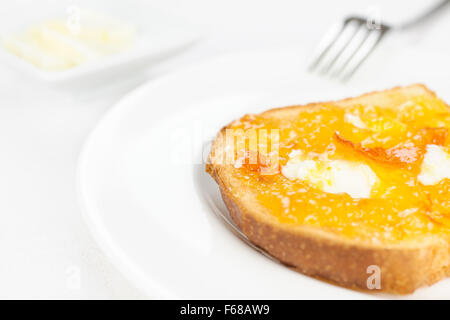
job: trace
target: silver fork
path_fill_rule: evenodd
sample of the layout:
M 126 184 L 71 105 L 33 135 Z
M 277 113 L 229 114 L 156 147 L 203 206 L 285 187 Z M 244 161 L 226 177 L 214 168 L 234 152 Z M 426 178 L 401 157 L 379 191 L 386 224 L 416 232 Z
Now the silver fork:
M 414 19 L 397 26 L 390 25 L 375 21 L 372 17 L 365 18 L 357 16 L 351 16 L 345 19 L 343 23 L 331 29 L 325 36 L 315 51 L 311 64 L 309 66 L 309 71 L 317 71 L 323 75 L 327 75 L 345 81 L 351 77 L 374 50 L 386 34 L 394 30 L 404 30 L 422 23 L 434 16 L 439 11 L 449 4 L 450 0 L 442 0 L 433 7 Z

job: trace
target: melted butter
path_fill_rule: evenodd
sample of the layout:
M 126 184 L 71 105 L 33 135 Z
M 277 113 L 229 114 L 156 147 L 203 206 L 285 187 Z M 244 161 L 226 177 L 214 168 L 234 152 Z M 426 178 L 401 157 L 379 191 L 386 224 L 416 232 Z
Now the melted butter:
M 424 185 L 434 185 L 445 179 L 450 179 L 450 155 L 443 147 L 434 145 L 427 145 L 427 151 L 424 157 L 421 169 L 421 173 L 418 177 L 419 181 Z
M 291 180 L 299 179 L 307 182 L 319 189 L 326 192 L 335 194 L 346 193 L 353 198 L 370 198 L 372 189 L 378 179 L 374 172 L 367 165 L 354 162 L 350 162 L 345 160 L 330 160 L 325 157 L 310 159 L 299 154 L 293 157 L 291 152 L 288 162 L 282 167 L 281 172 L 285 177 Z

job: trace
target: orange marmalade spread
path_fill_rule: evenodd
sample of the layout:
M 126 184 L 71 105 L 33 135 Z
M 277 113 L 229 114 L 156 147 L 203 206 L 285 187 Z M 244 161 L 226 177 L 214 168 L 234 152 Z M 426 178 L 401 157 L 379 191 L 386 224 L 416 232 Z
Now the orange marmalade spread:
M 234 166 L 235 173 L 243 183 L 258 191 L 257 201 L 270 210 L 281 222 L 293 225 L 306 225 L 320 228 L 352 238 L 377 243 L 395 243 L 401 240 L 417 240 L 424 236 L 437 235 L 450 235 L 450 159 L 450 108 L 440 99 L 430 96 L 398 99 L 398 104 L 387 108 L 374 105 L 357 105 L 343 106 L 331 103 L 304 107 L 287 119 L 286 115 L 278 117 L 271 112 L 258 115 L 247 115 L 232 124 L 231 129 L 265 129 L 269 132 L 278 128 L 277 155 L 279 160 L 269 175 L 260 173 L 269 164 L 260 156 L 256 164 L 248 161 L 248 143 L 244 146 L 246 158 Z M 369 178 L 354 183 L 362 185 L 347 191 L 339 192 L 347 183 L 352 184 L 355 175 L 367 173 Z M 287 175 L 287 168 L 299 177 Z M 341 181 L 327 181 L 326 176 Z M 242 151 L 237 148 L 236 156 Z

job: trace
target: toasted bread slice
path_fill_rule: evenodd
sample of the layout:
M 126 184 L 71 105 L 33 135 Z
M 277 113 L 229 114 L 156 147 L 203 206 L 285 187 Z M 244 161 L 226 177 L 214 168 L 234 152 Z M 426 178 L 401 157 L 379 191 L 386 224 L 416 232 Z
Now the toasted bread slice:
M 411 85 L 337 101 L 272 109 L 257 115 L 247 115 L 223 128 L 214 141 L 205 170 L 217 181 L 224 201 L 235 223 L 251 241 L 284 263 L 305 274 L 333 281 L 342 286 L 403 294 L 413 292 L 416 288 L 434 283 L 450 274 L 450 177 L 444 175 L 441 179 L 428 175 L 424 163 L 433 160 L 427 153 L 431 147 L 449 151 L 450 108 L 431 91 L 422 85 Z M 278 132 L 277 138 L 264 131 L 272 146 L 265 145 L 264 152 L 252 149 L 248 132 L 254 129 Z M 334 181 L 348 168 L 349 185 L 344 181 Z M 279 163 L 268 163 L 267 158 L 275 152 Z M 238 146 L 235 138 L 243 133 L 247 140 Z M 261 131 L 257 131 L 258 148 L 261 144 Z M 233 153 L 232 161 L 226 161 L 230 148 Z M 228 131 L 236 135 L 231 139 L 226 138 Z M 250 161 L 253 154 L 257 159 L 256 163 Z M 438 166 L 433 173 L 440 172 Z

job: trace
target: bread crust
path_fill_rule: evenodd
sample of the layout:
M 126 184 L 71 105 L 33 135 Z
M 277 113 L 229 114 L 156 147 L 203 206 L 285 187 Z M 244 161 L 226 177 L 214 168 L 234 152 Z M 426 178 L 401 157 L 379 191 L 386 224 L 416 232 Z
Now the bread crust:
M 301 273 L 330 280 L 342 286 L 369 290 L 368 281 L 374 270 L 368 267 L 375 266 L 380 269 L 381 287 L 373 290 L 393 293 L 404 294 L 411 293 L 420 287 L 432 284 L 450 275 L 450 247 L 448 242 L 442 238 L 433 238 L 419 243 L 391 245 L 359 243 L 322 230 L 305 226 L 294 226 L 281 223 L 263 207 L 256 202 L 251 196 L 251 190 L 243 190 L 249 197 L 236 196 L 230 191 L 232 186 L 239 182 L 233 177 L 231 165 L 221 165 L 214 161 L 215 156 L 223 146 L 222 140 L 216 137 L 205 170 L 212 176 L 219 186 L 220 192 L 234 222 L 248 238 L 252 242 L 278 259 Z M 435 94 L 422 85 L 413 85 L 406 87 L 398 87 L 381 92 L 384 95 L 396 90 L 419 90 L 435 96 Z M 373 92 L 356 98 L 350 98 L 330 103 L 344 105 L 358 99 L 370 98 L 381 93 Z M 310 107 L 321 103 L 315 103 L 304 106 L 296 106 L 272 109 L 263 113 L 283 112 L 300 108 Z M 217 137 L 221 136 L 230 125 L 222 129 Z

